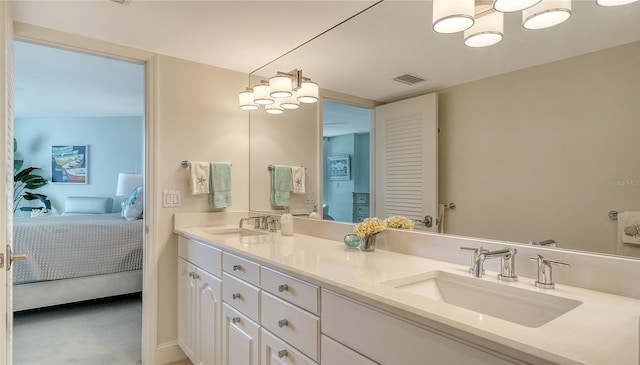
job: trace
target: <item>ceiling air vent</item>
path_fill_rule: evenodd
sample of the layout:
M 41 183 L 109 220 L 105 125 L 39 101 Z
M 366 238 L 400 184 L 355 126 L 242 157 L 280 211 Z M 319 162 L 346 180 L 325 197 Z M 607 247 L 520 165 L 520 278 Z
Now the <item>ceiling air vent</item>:
M 399 82 L 409 85 L 413 85 L 422 82 L 426 81 L 426 79 L 416 75 L 410 74 L 406 73 L 408 74 L 401 75 L 394 78 L 393 80 Z

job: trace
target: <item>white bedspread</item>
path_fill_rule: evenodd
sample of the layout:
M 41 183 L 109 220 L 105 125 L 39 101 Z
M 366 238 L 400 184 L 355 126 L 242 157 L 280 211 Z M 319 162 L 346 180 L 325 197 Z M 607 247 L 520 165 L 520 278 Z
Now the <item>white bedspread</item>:
M 38 281 L 63 279 L 141 269 L 143 253 L 143 220 L 126 221 L 118 212 L 111 214 L 100 214 L 56 217 L 14 218 L 14 245 L 13 252 L 27 254 L 27 260 L 14 262 L 14 284 L 19 284 Z

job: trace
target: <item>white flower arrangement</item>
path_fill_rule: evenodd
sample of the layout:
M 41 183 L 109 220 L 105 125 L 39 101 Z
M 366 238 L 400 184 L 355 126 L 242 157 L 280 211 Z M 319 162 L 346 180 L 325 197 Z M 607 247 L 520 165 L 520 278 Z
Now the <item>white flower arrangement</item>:
M 362 237 L 371 236 L 379 233 L 385 230 L 386 226 L 385 222 L 381 219 L 376 217 L 370 218 L 365 218 L 362 222 L 355 225 L 354 231 L 358 236 Z
M 386 218 L 384 222 L 388 228 L 413 229 L 414 227 L 414 221 L 407 218 L 408 217 L 400 216 L 392 216 L 387 218 Z

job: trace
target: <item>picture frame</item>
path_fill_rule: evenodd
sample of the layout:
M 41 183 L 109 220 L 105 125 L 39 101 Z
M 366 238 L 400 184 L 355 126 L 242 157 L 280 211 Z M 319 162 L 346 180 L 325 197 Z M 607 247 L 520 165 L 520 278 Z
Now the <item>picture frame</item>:
M 328 157 L 328 166 L 329 180 L 351 180 L 351 176 L 350 174 L 351 170 L 350 165 L 350 155 L 342 155 L 340 156 L 334 156 Z
M 62 184 L 87 184 L 88 158 L 88 145 L 53 145 L 51 148 L 51 182 Z

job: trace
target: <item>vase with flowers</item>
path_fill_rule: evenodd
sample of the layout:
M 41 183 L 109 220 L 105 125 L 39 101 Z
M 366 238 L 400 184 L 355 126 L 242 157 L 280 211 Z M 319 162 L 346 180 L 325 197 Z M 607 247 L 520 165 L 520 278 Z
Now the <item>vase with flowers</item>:
M 362 222 L 355 225 L 354 230 L 355 233 L 363 239 L 359 248 L 363 251 L 373 251 L 375 250 L 377 234 L 378 234 L 386 229 L 386 224 L 382 219 L 375 217 L 365 218 Z
M 393 216 L 386 218 L 384 221 L 387 227 L 387 228 L 408 229 L 410 229 L 409 230 L 414 228 L 414 221 L 406 217 L 402 216 Z

